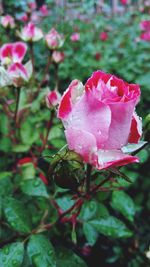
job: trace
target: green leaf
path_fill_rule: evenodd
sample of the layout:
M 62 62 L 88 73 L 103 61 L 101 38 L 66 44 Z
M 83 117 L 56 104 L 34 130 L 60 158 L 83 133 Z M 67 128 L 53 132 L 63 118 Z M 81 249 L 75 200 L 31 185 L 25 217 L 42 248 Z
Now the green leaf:
M 49 198 L 49 196 L 47 192 L 46 186 L 45 185 L 40 178 L 34 178 L 36 179 L 31 179 L 25 180 L 21 182 L 21 188 L 22 192 L 30 196 L 36 196 L 40 197 L 39 196 L 47 198 Z
M 9 129 L 8 124 L 9 123 L 8 118 L 5 114 L 1 114 L 0 117 L 0 132 L 5 135 L 8 134 Z
M 111 202 L 112 207 L 124 215 L 129 221 L 133 222 L 134 218 L 134 217 L 136 210 L 134 203 L 130 196 L 129 196 L 123 191 L 115 191 L 117 192 L 113 192 L 112 197 L 112 204 Z
M 23 259 L 24 251 L 24 247 L 22 243 L 20 242 L 17 242 L 10 244 L 3 247 L 4 248 L 0 250 L 0 266 L 3 267 L 20 267 L 22 263 Z
M 24 163 L 21 167 L 22 177 L 23 180 L 31 179 L 34 178 L 36 173 L 35 168 L 33 164 L 34 163 L 27 163 L 25 165 Z
M 38 140 L 39 136 L 38 131 L 35 129 L 34 131 L 33 128 L 34 127 L 30 122 L 26 121 L 22 124 L 22 126 L 20 130 L 21 139 L 24 145 L 28 145 L 30 146 L 35 142 Z
M 10 176 L 13 175 L 9 172 L 1 172 L 0 175 L 0 196 L 4 196 L 8 195 L 7 196 L 11 194 L 13 189 L 13 187 L 12 183 L 10 179 Z
M 57 267 L 87 267 L 86 263 L 77 255 L 70 250 L 63 248 L 58 248 L 56 254 L 57 252 Z
M 43 235 L 39 234 L 31 236 L 31 237 L 28 244 L 27 251 L 30 259 L 34 267 L 56 267 L 56 261 L 54 249 L 52 245 L 48 239 Z
M 91 219 L 92 218 L 94 218 L 99 217 L 99 218 L 103 217 L 107 217 L 109 214 L 107 209 L 104 205 L 93 200 L 89 201 L 88 201 L 83 204 L 82 207 L 80 214 L 80 218 L 85 221 L 87 221 Z
M 16 199 L 12 198 L 6 198 L 4 201 L 4 213 L 6 218 L 8 222 L 14 230 L 19 231 L 17 232 L 28 233 L 31 231 L 31 225 L 30 216 L 28 212 L 26 207 L 23 204 L 23 203 Z
M 105 235 L 109 237 L 116 238 L 130 237 L 132 236 L 132 232 L 127 228 L 123 222 L 116 218 L 112 216 L 110 216 L 106 218 L 97 219 L 89 221 L 90 225 L 91 225 L 100 233 Z
M 91 225 L 87 222 L 86 221 L 83 225 L 83 231 L 86 238 L 89 244 L 89 245 L 93 246 L 96 242 L 98 238 L 99 235 L 96 229 Z
M 74 202 L 75 201 L 71 199 L 71 196 L 67 195 L 69 196 L 66 196 L 59 198 L 56 199 L 57 204 L 59 205 L 61 209 L 65 211 L 70 208 L 71 208 L 72 205 L 73 207 Z

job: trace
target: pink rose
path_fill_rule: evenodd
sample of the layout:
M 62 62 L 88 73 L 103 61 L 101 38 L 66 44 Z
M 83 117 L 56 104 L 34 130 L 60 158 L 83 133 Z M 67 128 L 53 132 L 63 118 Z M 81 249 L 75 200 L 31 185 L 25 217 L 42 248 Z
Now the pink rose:
M 30 22 L 21 30 L 20 34 L 19 32 L 19 37 L 24 41 L 30 42 L 34 42 L 38 41 L 43 37 L 43 33 L 41 29 L 35 26 L 34 23 Z
M 20 21 L 24 22 L 24 23 L 28 22 L 29 18 L 27 14 L 25 13 L 24 13 L 17 19 Z
M 11 28 L 11 29 L 15 27 L 15 22 L 13 17 L 9 15 L 5 15 L 7 16 L 2 16 L 1 19 L 1 23 L 4 28 Z
M 108 35 L 107 32 L 101 32 L 99 37 L 101 41 L 106 41 L 108 39 Z
M 140 23 L 140 27 L 141 29 L 146 31 L 150 31 L 150 20 L 144 20 L 146 21 L 141 21 Z
M 16 87 L 20 87 L 25 83 L 23 82 L 28 82 L 32 75 L 33 69 L 32 70 L 32 65 L 31 61 L 27 61 L 29 62 L 24 65 L 21 63 L 14 63 L 9 66 L 7 71 L 8 75 L 11 80 L 13 85 Z
M 90 163 L 98 169 L 104 169 L 113 166 L 120 166 L 135 162 L 138 162 L 138 158 L 124 153 L 126 145 L 131 142 L 134 143 L 138 143 L 142 133 L 141 126 L 141 122 L 139 118 L 135 113 L 135 107 L 139 100 L 140 96 L 140 89 L 138 85 L 134 84 L 129 84 L 113 75 L 105 73 L 101 71 L 96 71 L 88 80 L 84 86 L 79 80 L 73 80 L 68 89 L 64 93 L 61 99 L 58 110 L 58 116 L 63 122 L 65 129 L 65 133 L 69 149 L 74 151 L 82 156 L 84 162 Z
M 52 90 L 54 91 L 51 91 L 47 94 L 46 99 L 46 103 L 48 108 L 51 108 L 57 106 L 59 104 L 61 96 L 57 90 Z
M 52 58 L 55 63 L 60 63 L 64 61 L 64 57 L 65 57 L 64 53 L 59 51 L 54 51 L 52 54 Z
M 58 33 L 54 28 L 52 28 L 45 37 L 45 40 L 47 45 L 50 49 L 54 49 L 59 48 L 63 45 L 64 41 L 63 35 Z
M 150 31 L 146 31 L 146 32 L 141 33 L 140 38 L 142 40 L 146 41 L 150 41 Z
M 28 6 L 32 12 L 34 10 L 37 8 L 36 2 L 34 0 L 33 2 L 30 2 L 29 1 Z
M 121 4 L 123 5 L 127 5 L 128 4 L 128 0 L 120 0 Z
M 70 41 L 76 42 L 80 40 L 80 33 L 76 32 L 72 34 L 70 38 L 72 40 Z
M 41 15 L 44 16 L 48 16 L 49 14 L 48 8 L 46 4 L 43 4 L 40 8 Z
M 4 44 L 0 49 L 0 59 L 2 64 L 4 64 L 8 65 L 12 63 L 12 62 L 14 63 L 18 62 L 21 63 L 26 53 L 27 49 L 27 47 L 25 43 L 21 42 L 15 42 L 17 43 L 12 43 Z

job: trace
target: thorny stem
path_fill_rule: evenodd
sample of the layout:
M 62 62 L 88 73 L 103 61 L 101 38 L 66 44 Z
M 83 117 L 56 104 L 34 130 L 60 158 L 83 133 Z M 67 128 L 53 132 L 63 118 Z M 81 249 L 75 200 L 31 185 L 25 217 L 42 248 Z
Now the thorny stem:
M 87 194 L 90 193 L 90 186 L 91 176 L 92 166 L 88 164 L 87 163 L 86 177 L 86 192 Z
M 100 187 L 110 180 L 110 173 L 108 176 L 97 185 L 91 190 L 91 193 L 93 193 L 97 191 Z
M 41 149 L 41 152 L 44 150 L 47 142 L 49 133 L 52 126 L 53 121 L 55 113 L 55 112 L 53 109 L 51 112 L 51 116 L 49 121 L 48 122 L 46 135 L 43 141 L 43 145 Z
M 14 118 L 16 126 L 17 128 L 18 124 L 18 112 L 19 104 L 20 96 L 21 88 L 17 88 L 17 94 L 16 105 Z
M 33 70 L 33 77 L 35 77 L 35 66 L 34 57 L 33 44 L 32 42 L 29 42 L 30 52 L 31 59 Z

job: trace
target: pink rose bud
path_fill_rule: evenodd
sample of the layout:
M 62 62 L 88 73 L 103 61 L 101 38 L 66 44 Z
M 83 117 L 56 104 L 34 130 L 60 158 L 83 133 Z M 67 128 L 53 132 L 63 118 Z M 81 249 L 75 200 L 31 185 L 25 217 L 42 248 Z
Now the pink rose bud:
M 55 91 L 51 91 L 47 94 L 46 99 L 46 103 L 48 108 L 51 108 L 57 106 L 59 104 L 61 96 L 57 90 L 53 90 Z
M 32 1 L 34 2 L 30 2 L 29 1 L 28 6 L 32 12 L 34 10 L 37 8 L 36 2 Z
M 43 33 L 41 29 L 37 27 L 31 22 L 29 22 L 21 31 L 19 34 L 19 37 L 24 41 L 30 42 L 34 42 L 39 41 L 42 37 L 43 39 Z
M 2 16 L 1 19 L 1 25 L 5 28 L 9 28 L 13 29 L 15 26 L 15 22 L 13 17 L 9 15 L 5 15 L 7 16 Z
M 150 41 L 150 30 L 142 33 L 141 32 L 140 39 L 146 41 Z
M 121 4 L 123 5 L 127 5 L 128 4 L 128 0 L 120 0 Z
M 13 64 L 9 66 L 8 71 L 7 71 L 10 78 L 11 78 L 12 82 L 13 83 L 15 87 L 20 87 L 25 83 L 23 82 L 28 82 L 30 78 L 32 73 L 29 73 L 27 68 L 25 67 L 27 66 L 20 63 L 13 63 Z
M 95 55 L 95 58 L 98 62 L 100 60 L 101 56 L 101 55 L 98 51 Z
M 54 51 L 52 54 L 52 58 L 55 63 L 60 63 L 64 61 L 64 57 L 65 57 L 64 53 L 59 51 Z
M 41 15 L 44 16 L 48 16 L 49 14 L 48 8 L 46 4 L 43 4 L 40 8 Z
M 108 36 L 107 32 L 101 32 L 99 36 L 100 40 L 102 41 L 106 41 L 108 38 Z
M 21 42 L 15 42 L 17 43 L 12 43 L 4 44 L 0 49 L 0 59 L 2 64 L 4 64 L 8 65 L 12 63 L 13 61 L 13 63 L 17 62 L 21 63 L 26 53 L 27 49 L 27 47 L 25 43 Z
M 72 40 L 70 41 L 76 42 L 80 40 L 80 33 L 76 32 L 72 34 L 70 38 Z
M 144 20 L 146 21 L 142 21 L 141 20 L 140 25 L 141 30 L 148 31 L 150 31 L 150 20 Z
M 54 28 L 52 28 L 45 37 L 45 40 L 47 45 L 50 49 L 54 49 L 59 48 L 63 45 L 64 41 L 64 39 L 63 35 L 58 33 Z
M 27 14 L 25 13 L 21 15 L 18 19 L 20 21 L 24 22 L 24 23 L 28 22 L 29 18 Z
M 122 166 L 131 163 L 138 162 L 138 158 L 130 155 L 124 151 L 127 151 L 126 146 L 131 143 L 138 143 L 142 134 L 141 121 L 135 112 L 135 107 L 139 101 L 140 97 L 140 90 L 139 85 L 134 84 L 130 84 L 113 75 L 105 73 L 102 71 L 96 71 L 86 82 L 85 87 L 79 80 L 73 80 L 68 89 L 63 93 L 58 109 L 58 116 L 63 122 L 65 129 L 65 133 L 69 149 L 74 151 L 82 157 L 83 161 L 92 165 L 99 170 L 115 166 Z

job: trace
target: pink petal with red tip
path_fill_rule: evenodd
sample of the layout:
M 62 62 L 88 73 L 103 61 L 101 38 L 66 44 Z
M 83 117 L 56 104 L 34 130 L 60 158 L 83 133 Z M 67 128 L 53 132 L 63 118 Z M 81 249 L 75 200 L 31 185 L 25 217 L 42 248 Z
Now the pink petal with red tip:
M 142 121 L 136 113 L 134 113 L 132 119 L 130 131 L 128 142 L 131 143 L 138 143 L 141 137 L 142 133 Z
M 22 62 L 23 59 L 26 53 L 27 49 L 27 45 L 25 43 L 21 42 L 16 42 L 15 44 L 14 42 L 13 49 L 13 61 L 16 62 Z

